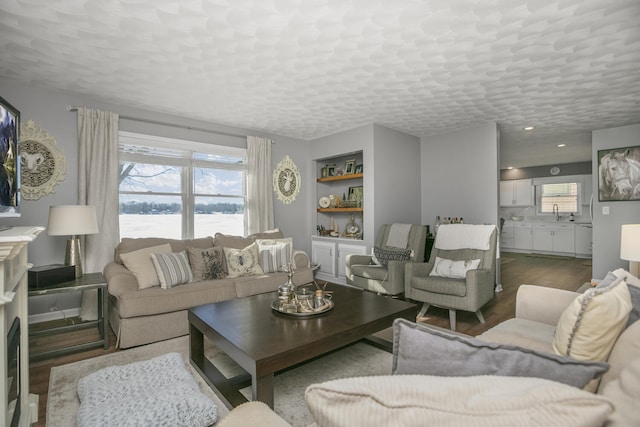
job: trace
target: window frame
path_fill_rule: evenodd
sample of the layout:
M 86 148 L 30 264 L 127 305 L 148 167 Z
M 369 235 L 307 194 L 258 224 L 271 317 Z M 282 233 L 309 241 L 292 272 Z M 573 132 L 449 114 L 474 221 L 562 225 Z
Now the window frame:
M 248 227 L 247 211 L 248 207 L 247 185 L 248 165 L 248 154 L 246 148 L 234 147 L 137 133 L 124 131 L 119 131 L 118 164 L 127 163 L 140 163 L 170 166 L 180 168 L 180 193 L 149 191 L 121 191 L 119 182 L 118 201 L 120 206 L 120 195 L 169 196 L 180 196 L 182 205 L 181 220 L 182 239 L 193 239 L 195 228 L 195 206 L 197 197 L 223 197 L 229 199 L 241 199 L 244 207 L 243 220 L 244 235 L 246 235 Z M 242 172 L 242 195 L 195 193 L 194 168 L 222 169 Z M 182 155 L 168 156 L 130 152 L 123 149 L 127 146 L 147 147 L 153 150 L 182 153 Z M 195 158 L 194 153 L 209 155 L 234 156 L 241 158 L 243 162 L 235 163 Z
M 556 215 L 551 211 L 547 211 L 543 210 L 543 185 L 576 184 L 576 192 L 575 196 L 576 200 L 576 211 L 570 211 L 562 210 L 557 214 L 567 214 L 574 213 L 574 215 L 582 215 L 582 189 L 583 183 L 573 179 L 569 179 L 565 181 L 543 182 L 536 184 L 536 215 L 549 216 Z M 564 197 L 570 197 L 570 195 Z

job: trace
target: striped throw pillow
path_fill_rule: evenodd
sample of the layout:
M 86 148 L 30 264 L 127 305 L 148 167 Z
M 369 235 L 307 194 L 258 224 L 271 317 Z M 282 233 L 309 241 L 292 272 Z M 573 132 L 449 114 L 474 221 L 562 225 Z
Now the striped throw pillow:
M 180 251 L 182 252 L 163 254 L 165 253 L 151 253 L 151 258 L 160 282 L 161 288 L 166 289 L 170 288 L 176 285 L 187 283 L 193 281 L 193 275 L 189 263 L 186 251 Z
M 291 263 L 291 244 L 282 242 L 274 242 L 270 244 L 259 244 L 259 263 L 265 273 L 271 273 L 281 271 Z

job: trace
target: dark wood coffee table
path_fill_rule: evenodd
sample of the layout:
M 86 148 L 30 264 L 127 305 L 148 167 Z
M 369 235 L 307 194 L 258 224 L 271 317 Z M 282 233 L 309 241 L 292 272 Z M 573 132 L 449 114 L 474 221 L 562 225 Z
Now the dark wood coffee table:
M 374 333 L 391 326 L 395 318 L 415 320 L 417 306 L 411 303 L 340 285 L 331 285 L 326 289 L 333 291 L 334 308 L 326 313 L 308 318 L 294 317 L 271 310 L 271 303 L 278 297 L 275 292 L 195 307 L 188 310 L 190 342 L 190 362 L 230 409 L 248 400 L 238 390 L 252 385 L 252 399 L 263 401 L 272 408 L 274 400 L 273 389 L 274 373 L 368 337 Z M 204 355 L 204 335 L 244 369 L 247 374 L 227 379 Z

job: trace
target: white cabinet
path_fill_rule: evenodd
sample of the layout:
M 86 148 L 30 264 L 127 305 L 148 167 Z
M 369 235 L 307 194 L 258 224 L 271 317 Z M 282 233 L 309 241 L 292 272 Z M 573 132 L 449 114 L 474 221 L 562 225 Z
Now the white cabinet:
M 585 257 L 592 257 L 592 224 L 575 224 L 575 250 L 576 256 Z
M 367 248 L 365 244 L 355 240 L 349 239 L 327 238 L 315 236 L 312 239 L 312 252 L 311 256 L 312 262 L 321 265 L 316 274 L 317 278 L 328 281 L 333 283 L 346 284 L 345 267 L 345 261 L 348 254 L 361 254 L 363 255 L 367 253 Z
M 501 250 L 506 249 L 510 249 L 514 247 L 514 228 L 513 224 L 509 221 L 505 221 L 504 225 L 502 227 L 500 234 L 500 246 Z
M 520 250 L 529 251 L 533 248 L 533 238 L 532 225 L 528 223 L 514 223 L 514 243 L 513 247 Z
M 534 192 L 532 184 L 532 180 L 528 179 L 520 180 L 500 181 L 500 207 L 525 207 L 534 205 Z
M 573 224 L 559 224 L 543 223 L 543 224 L 533 224 L 533 234 L 532 249 L 536 251 L 551 252 L 568 253 L 575 254 L 574 228 Z

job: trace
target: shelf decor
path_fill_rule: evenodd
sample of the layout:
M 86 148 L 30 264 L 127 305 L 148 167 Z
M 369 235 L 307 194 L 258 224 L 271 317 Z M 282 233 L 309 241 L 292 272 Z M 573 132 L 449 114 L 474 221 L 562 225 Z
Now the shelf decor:
M 33 121 L 29 120 L 21 124 L 20 133 L 21 183 L 21 197 L 27 200 L 37 200 L 46 195 L 54 192 L 55 186 L 64 179 L 66 171 L 66 159 L 62 151 L 57 148 L 55 139 Z
M 300 192 L 301 180 L 300 174 L 297 167 L 289 156 L 287 154 L 283 160 L 278 163 L 273 175 L 273 188 L 279 199 L 285 204 L 291 204 L 295 199 L 298 193 Z

